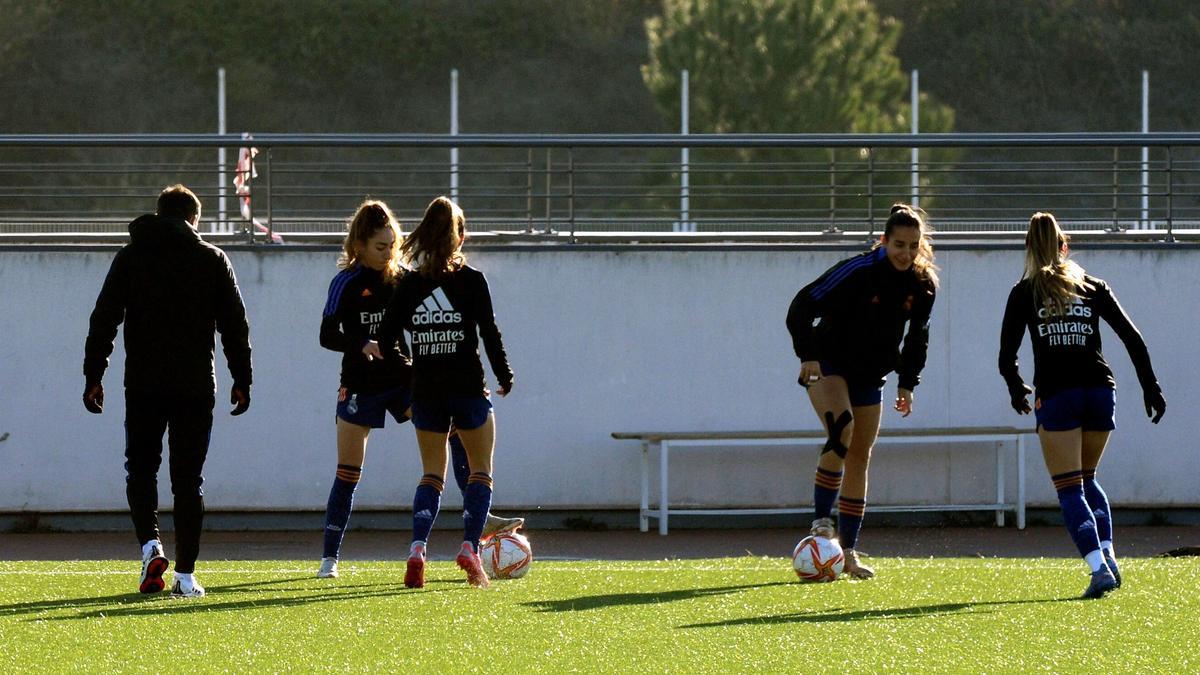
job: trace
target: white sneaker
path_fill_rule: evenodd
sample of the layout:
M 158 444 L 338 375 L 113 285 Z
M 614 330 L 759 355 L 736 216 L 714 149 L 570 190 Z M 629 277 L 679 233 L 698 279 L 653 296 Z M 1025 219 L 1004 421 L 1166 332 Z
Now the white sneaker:
M 485 539 L 499 533 L 504 532 L 515 531 L 524 526 L 525 518 L 503 518 L 489 513 L 481 534 L 481 539 Z
M 814 520 L 810 531 L 810 535 L 831 539 L 835 538 L 835 529 L 831 518 L 819 518 Z
M 161 592 L 165 585 L 163 577 L 170 563 L 159 546 L 154 546 L 144 554 L 141 575 L 139 581 L 139 592 L 148 594 Z
M 321 561 L 319 569 L 316 575 L 317 578 L 336 578 L 339 576 L 338 565 L 338 559 L 336 558 L 323 557 Z
M 177 576 L 174 581 L 171 593 L 171 598 L 199 598 L 205 596 L 205 590 L 201 584 L 193 578 L 190 584 L 183 583 Z

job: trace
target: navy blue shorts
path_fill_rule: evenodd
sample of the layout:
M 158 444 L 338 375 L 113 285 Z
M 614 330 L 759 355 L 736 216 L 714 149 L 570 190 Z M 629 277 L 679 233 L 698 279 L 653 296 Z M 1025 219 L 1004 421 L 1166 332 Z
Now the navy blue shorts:
M 376 394 L 366 394 L 354 393 L 343 387 L 339 391 L 336 413 L 339 418 L 350 423 L 371 428 L 383 428 L 385 423 L 385 412 L 390 414 L 397 423 L 404 423 L 409 419 L 406 413 L 410 406 L 410 393 L 407 387 L 399 387 Z
M 452 423 L 456 429 L 468 430 L 477 429 L 485 424 L 492 409 L 492 403 L 485 396 L 467 397 L 437 398 L 430 400 L 413 401 L 413 424 L 418 430 L 443 433 L 448 432 Z
M 838 376 L 846 379 L 851 407 L 878 405 L 882 404 L 882 390 L 886 382 L 886 378 L 881 378 L 877 380 L 870 378 L 865 379 L 857 377 L 853 378 L 843 374 L 840 369 L 830 362 L 820 361 L 821 372 L 823 377 Z M 800 382 L 801 386 L 808 388 L 809 383 Z
M 1035 413 L 1038 426 L 1047 431 L 1065 431 L 1080 428 L 1085 431 L 1112 431 L 1115 427 L 1115 390 L 1107 387 L 1088 387 L 1062 390 L 1047 398 L 1037 398 L 1035 402 Z

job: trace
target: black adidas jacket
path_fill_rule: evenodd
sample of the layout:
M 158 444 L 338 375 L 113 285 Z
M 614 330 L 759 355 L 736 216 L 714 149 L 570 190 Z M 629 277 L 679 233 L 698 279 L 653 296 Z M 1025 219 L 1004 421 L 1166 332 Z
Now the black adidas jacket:
M 1065 316 L 1054 313 L 1034 300 L 1031 283 L 1026 279 L 1019 282 L 1011 290 L 1003 318 L 998 366 L 1011 393 L 1021 391 L 1024 384 L 1020 376 L 1017 355 L 1024 333 L 1028 331 L 1032 343 L 1034 359 L 1034 384 L 1038 398 L 1046 398 L 1063 389 L 1078 387 L 1115 387 L 1115 380 L 1103 354 L 1099 326 L 1101 318 L 1109 323 L 1128 351 L 1143 390 L 1157 392 L 1159 387 L 1144 340 L 1119 303 L 1107 282 L 1085 274 L 1084 278 L 1093 288 L 1079 290 L 1080 297 L 1067 305 Z
M 129 225 L 130 243 L 117 252 L 96 302 L 85 347 L 84 374 L 88 386 L 102 382 L 118 327 L 123 321 L 126 357 L 125 388 L 149 393 L 168 392 L 211 395 L 215 389 L 214 356 L 214 329 L 218 331 L 234 384 L 248 393 L 252 377 L 248 321 L 230 261 L 223 251 L 203 241 L 186 220 L 143 215 Z
M 469 266 L 464 267 L 435 280 L 412 271 L 401 279 L 393 295 L 379 330 L 379 344 L 386 357 L 394 348 L 393 343 L 401 339 L 401 331 L 410 331 L 411 343 L 413 399 L 481 396 L 487 388 L 478 348 L 481 337 L 499 387 L 511 388 L 513 376 L 495 319 L 487 281 L 481 272 Z
M 893 371 L 899 374 L 899 387 L 911 390 L 917 386 L 927 357 L 929 319 L 937 291 L 932 283 L 918 276 L 914 270 L 898 271 L 888 260 L 884 248 L 877 248 L 839 262 L 797 293 L 790 306 L 786 321 L 796 355 L 803 361 L 829 361 L 850 378 L 878 379 Z
M 368 361 L 362 352 L 363 344 L 376 337 L 386 309 L 395 287 L 384 281 L 382 273 L 359 265 L 338 272 L 331 282 L 320 328 L 319 341 L 324 348 L 343 353 L 340 378 L 341 386 L 353 392 L 368 394 L 378 393 L 400 386 L 409 386 L 412 369 L 404 340 L 394 343 L 381 360 Z

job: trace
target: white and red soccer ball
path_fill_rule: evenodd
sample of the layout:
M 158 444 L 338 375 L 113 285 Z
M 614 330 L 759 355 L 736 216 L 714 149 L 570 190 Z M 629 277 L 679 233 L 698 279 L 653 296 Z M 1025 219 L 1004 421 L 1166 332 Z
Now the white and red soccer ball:
M 844 569 L 844 553 L 838 541 L 816 536 L 807 536 L 796 545 L 793 554 L 793 567 L 800 580 L 807 582 L 830 582 L 836 580 Z
M 481 542 L 479 552 L 484 570 L 491 579 L 514 579 L 522 577 L 528 573 L 533 557 L 529 541 L 525 536 L 515 532 L 502 532 L 488 538 Z

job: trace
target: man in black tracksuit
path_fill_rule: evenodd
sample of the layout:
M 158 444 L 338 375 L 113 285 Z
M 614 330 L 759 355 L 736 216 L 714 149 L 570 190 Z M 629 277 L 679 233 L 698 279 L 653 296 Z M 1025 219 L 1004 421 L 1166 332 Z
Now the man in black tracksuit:
M 250 404 L 251 358 L 246 313 L 230 262 L 222 250 L 201 240 L 195 229 L 200 219 L 200 202 L 188 188 L 177 185 L 166 188 L 158 198 L 156 214 L 139 216 L 130 224 L 130 243 L 117 253 L 96 302 L 85 347 L 83 403 L 89 412 L 100 414 L 103 408 L 102 381 L 119 324 L 125 323 L 126 452 L 127 496 L 134 527 L 143 551 L 143 568 L 139 588 L 144 593 L 158 592 L 165 586 L 162 577 L 168 565 L 159 540 L 157 475 L 162 459 L 162 437 L 169 427 L 170 466 L 176 537 L 176 560 L 173 596 L 198 597 L 205 593 L 193 576 L 204 512 L 202 470 L 209 443 L 214 407 L 214 329 L 220 332 L 223 349 L 231 372 L 233 415 L 243 414 Z

